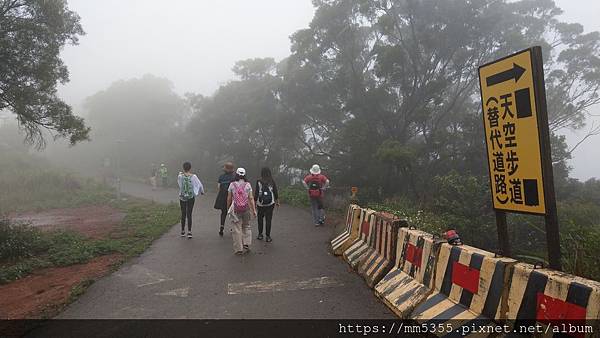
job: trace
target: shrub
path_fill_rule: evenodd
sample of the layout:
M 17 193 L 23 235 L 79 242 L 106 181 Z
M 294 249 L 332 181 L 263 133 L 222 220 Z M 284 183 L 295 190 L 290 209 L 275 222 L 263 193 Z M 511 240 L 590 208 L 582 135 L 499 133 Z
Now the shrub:
M 279 194 L 279 198 L 281 202 L 286 203 L 290 205 L 301 207 L 306 207 L 310 206 L 310 202 L 307 196 L 306 189 L 300 186 L 288 186 L 280 189 Z
M 0 261 L 15 261 L 19 259 L 31 257 L 40 252 L 47 250 L 50 244 L 40 231 L 27 225 L 15 224 L 11 224 L 8 220 L 0 220 Z

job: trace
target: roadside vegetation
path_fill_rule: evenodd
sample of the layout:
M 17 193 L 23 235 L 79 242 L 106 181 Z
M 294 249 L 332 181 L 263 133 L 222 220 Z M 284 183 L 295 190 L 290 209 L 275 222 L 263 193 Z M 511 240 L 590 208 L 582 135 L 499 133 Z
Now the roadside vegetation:
M 83 180 L 61 172 L 46 161 L 24 153 L 4 151 L 1 156 L 9 160 L 2 163 L 0 174 L 1 207 L 0 228 L 0 284 L 4 284 L 24 277 L 37 269 L 85 263 L 99 256 L 115 253 L 122 255 L 123 259 L 140 254 L 157 238 L 178 221 L 178 208 L 174 205 L 164 205 L 137 198 L 129 198 L 120 201 L 114 200 L 114 190 L 91 180 Z M 56 208 L 70 208 L 88 205 L 109 205 L 123 212 L 125 216 L 121 224 L 103 238 L 90 238 L 72 230 L 41 230 L 26 224 L 13 223 L 7 216 L 12 212 L 35 211 Z
M 600 103 L 600 32 L 590 31 L 578 23 L 565 22 L 563 12 L 552 0 L 460 0 L 402 1 L 314 0 L 315 13 L 310 25 L 290 34 L 290 54 L 278 61 L 270 57 L 242 59 L 231 66 L 235 78 L 221 85 L 211 96 L 194 93 L 179 96 L 170 80 L 150 75 L 116 81 L 84 101 L 86 124 L 53 96 L 45 115 L 32 114 L 39 108 L 25 103 L 42 102 L 38 96 L 45 91 L 21 91 L 22 79 L 54 83 L 67 80 L 65 69 L 28 69 L 37 65 L 60 66 L 58 51 L 45 55 L 48 62 L 37 62 L 38 54 L 32 53 L 28 63 L 12 58 L 7 86 L 22 104 L 14 106 L 0 100 L 0 105 L 18 116 L 26 141 L 41 146 L 44 142 L 41 124 L 66 141 L 49 145 L 45 153 L 55 161 L 82 172 L 123 177 L 149 176 L 151 164 L 166 163 L 170 173 L 177 173 L 184 159 L 192 162 L 200 178 L 216 178 L 224 161 L 245 167 L 253 180 L 264 166 L 269 166 L 282 189 L 282 201 L 297 205 L 307 205 L 306 195 L 299 189 L 283 187 L 318 162 L 336 187 L 358 186 L 361 204 L 401 214 L 422 229 L 436 233 L 452 223 L 466 242 L 490 251 L 497 251 L 497 233 L 489 193 L 488 173 L 477 66 L 532 46 L 542 46 L 553 168 L 557 196 L 564 270 L 600 281 L 597 259 L 600 254 L 600 184 L 596 179 L 582 182 L 570 177 L 569 160 L 579 144 L 600 131 L 595 125 L 585 125 Z M 45 208 L 104 200 L 111 193 L 65 174 L 54 174 L 38 169 L 25 170 L 10 159 L 13 181 L 0 178 L 0 210 L 26 207 Z M 43 1 L 26 19 L 39 24 L 41 37 L 31 40 L 28 31 L 19 28 L 14 50 L 34 50 L 38 41 L 54 41 L 57 46 L 76 42 L 82 31 L 76 14 L 66 10 L 66 2 L 54 7 Z M 543 218 L 509 214 L 508 225 L 511 245 L 518 258 L 530 261 L 547 261 Z M 566 130 L 585 131 L 589 131 L 576 146 L 569 146 L 563 134 Z M 12 20 L 30 12 L 7 10 L 4 15 Z M 93 140 L 73 148 L 64 147 L 89 138 Z M 99 244 L 83 252 L 109 250 Z M 55 27 L 46 25 L 48 17 L 56 16 Z M 11 138 L 0 132 L 0 146 Z M 51 187 L 58 185 L 68 187 L 59 192 Z M 47 95 L 55 87 L 43 85 Z
M 294 186 L 286 186 L 280 189 L 279 194 L 280 201 L 283 203 L 298 207 L 310 207 L 310 202 L 307 196 L 306 189 L 300 186 L 296 185 Z
M 432 234 L 440 234 L 449 226 L 455 227 L 464 242 L 493 252 L 497 251 L 495 216 L 490 206 L 488 181 L 452 172 L 444 176 L 437 176 L 431 181 L 438 186 L 438 190 L 423 203 L 417 203 L 406 196 L 385 197 L 367 188 L 358 190 L 359 205 L 379 211 L 385 211 L 407 220 L 409 224 Z M 558 209 L 561 238 L 562 263 L 564 271 L 588 278 L 600 280 L 600 266 L 596 263 L 600 250 L 600 181 L 592 179 L 585 182 L 570 180 L 565 184 L 558 187 Z M 548 264 L 545 254 L 546 250 L 544 218 L 540 217 L 514 214 L 508 214 L 509 238 L 515 258 L 527 262 Z M 283 203 L 299 207 L 309 207 L 309 202 L 304 188 L 297 185 L 280 188 L 280 198 Z
M 51 165 L 49 161 L 39 157 L 18 151 L 0 150 L 2 161 L 0 165 L 0 209 L 0 216 L 13 212 L 32 211 L 37 211 L 55 208 L 74 207 L 85 205 L 106 203 L 114 198 L 114 193 L 109 187 L 97 183 L 91 179 L 76 178 L 73 174 L 63 172 Z
M 360 204 L 381 211 L 386 211 L 408 220 L 409 224 L 433 234 L 440 234 L 447 226 L 451 225 L 456 228 L 465 243 L 495 252 L 497 247 L 495 218 L 489 199 L 488 182 L 470 177 L 465 177 L 455 173 L 440 177 L 435 177 L 433 181 L 439 185 L 438 193 L 431 197 L 431 202 L 418 204 L 407 198 L 365 199 Z M 558 189 L 558 210 L 561 238 L 562 263 L 564 271 L 588 278 L 600 280 L 600 266 L 596 263 L 600 250 L 600 181 L 592 179 L 585 182 L 573 180 Z M 530 263 L 541 262 L 547 265 L 546 255 L 545 228 L 543 217 L 517 214 L 507 214 L 510 244 L 515 258 Z
M 117 252 L 123 256 L 123 261 L 130 257 L 139 255 L 155 240 L 177 222 L 178 216 L 178 211 L 175 205 L 161 205 L 138 199 L 131 199 L 120 205 L 114 205 L 126 213 L 125 219 L 119 227 L 106 238 L 98 239 L 91 239 L 73 231 L 42 231 L 26 225 L 12 224 L 7 220 L 0 221 L 0 285 L 26 276 L 36 269 L 85 263 L 96 257 Z

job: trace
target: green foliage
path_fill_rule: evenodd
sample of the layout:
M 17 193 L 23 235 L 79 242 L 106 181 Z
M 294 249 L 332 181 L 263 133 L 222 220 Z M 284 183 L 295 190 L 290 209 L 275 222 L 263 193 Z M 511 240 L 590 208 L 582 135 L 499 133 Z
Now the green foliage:
M 369 203 L 368 207 L 375 210 L 389 212 L 407 220 L 411 225 L 433 234 L 438 234 L 452 223 L 465 243 L 493 252 L 497 251 L 497 242 L 495 220 L 490 208 L 487 183 L 474 177 L 451 173 L 448 175 L 435 177 L 432 183 L 437 187 L 437 193 L 429 204 L 417 205 L 408 198 L 387 199 L 382 203 Z M 571 197 L 558 203 L 558 209 L 561 238 L 562 261 L 564 271 L 595 280 L 600 280 L 600 267 L 596 263 L 600 249 L 600 204 L 594 201 L 594 197 L 599 195 L 600 190 L 596 179 L 583 183 L 573 182 L 570 189 L 578 192 Z M 509 239 L 515 258 L 529 263 L 540 262 L 547 263 L 545 229 L 543 217 L 519 214 L 507 214 L 507 220 L 509 231 Z
M 387 212 L 406 220 L 410 225 L 433 234 L 439 234 L 444 230 L 445 220 L 436 213 L 421 209 L 408 199 L 404 198 L 396 198 L 392 199 L 389 199 L 382 203 L 371 203 L 367 204 L 367 207 L 377 211 Z
M 126 258 L 138 255 L 145 251 L 150 244 L 176 223 L 179 217 L 179 210 L 175 204 L 163 205 L 143 200 L 132 199 L 120 207 L 127 215 L 118 229 L 107 238 L 99 239 L 90 239 L 72 231 L 60 231 L 42 232 L 34 228 L 22 225 L 12 225 L 7 221 L 0 222 L 0 285 L 26 276 L 35 270 L 43 267 L 62 266 L 85 263 L 96 257 L 112 253 L 120 253 Z
M 52 233 L 49 238 L 51 244 L 47 252 L 49 261 L 55 266 L 64 266 L 87 262 L 98 254 L 93 242 L 87 240 L 86 238 L 79 234 L 71 231 L 59 231 L 61 232 Z
M 30 274 L 37 269 L 47 268 L 52 264 L 45 259 L 32 258 L 32 259 L 21 260 L 13 264 L 4 264 L 0 263 L 0 285 L 5 284 L 18 279 L 25 277 Z
M 39 230 L 23 225 L 11 225 L 9 221 L 5 219 L 6 220 L 0 220 L 0 261 L 13 261 L 24 258 L 29 258 L 48 249 L 50 242 Z
M 573 272 L 578 275 L 598 280 L 600 280 L 600 267 L 597 262 L 600 251 L 600 207 L 598 203 L 570 202 L 565 203 L 560 203 L 558 207 L 559 219 L 559 223 L 561 231 L 561 249 L 563 256 L 563 264 L 565 270 Z
M 88 139 L 89 128 L 85 126 L 83 119 L 73 114 L 72 109 L 57 96 L 56 87 L 58 83 L 65 84 L 68 80 L 68 70 L 59 57 L 61 49 L 68 44 L 78 44 L 78 37 L 84 33 L 79 21 L 79 16 L 68 9 L 66 1 L 60 0 L 55 1 L 37 0 L 33 1 L 19 0 L 0 0 L 0 51 L 0 75 L 0 110 L 6 109 L 16 114 L 20 125 L 26 132 L 26 140 L 39 146 L 45 145 L 41 130 L 46 129 L 54 131 L 58 136 L 68 138 L 71 144 Z
M 280 168 L 287 168 L 296 157 L 297 150 L 301 148 L 300 135 L 302 131 L 300 118 L 284 105 L 282 96 L 283 74 L 277 72 L 275 61 L 271 58 L 257 59 L 238 61 L 233 69 L 239 79 L 220 87 L 212 97 L 190 96 L 188 100 L 193 112 L 193 116 L 181 141 L 184 146 L 178 155 L 182 157 L 188 157 L 193 153 L 192 163 L 202 163 L 201 172 L 213 175 L 218 163 L 231 160 L 247 169 L 250 175 L 258 175 L 262 166 L 269 166 L 277 177 Z M 192 151 L 199 148 L 205 152 Z
M 292 37 L 292 54 L 286 61 L 288 72 L 285 78 L 291 84 L 283 88 L 283 98 L 303 97 L 302 101 L 282 102 L 306 119 L 301 120 L 312 132 L 305 135 L 309 155 L 322 154 L 322 164 L 331 170 L 332 179 L 342 184 L 380 186 L 388 197 L 395 194 L 410 195 L 418 204 L 437 192 L 430 178 L 445 175 L 452 170 L 477 177 L 486 174 L 477 75 L 477 67 L 483 63 L 533 45 L 542 45 L 547 75 L 546 83 L 550 110 L 550 127 L 553 132 L 565 127 L 579 128 L 584 124 L 586 109 L 599 101 L 600 69 L 600 33 L 585 33 L 580 25 L 559 22 L 560 9 L 551 1 L 500 1 L 484 0 L 475 3 L 467 0 L 399 1 L 332 0 L 328 1 L 315 1 L 316 11 L 309 28 L 298 31 Z M 552 141 L 557 144 L 557 178 L 564 178 L 568 171 L 564 141 L 555 136 Z
M 302 207 L 310 207 L 310 201 L 307 194 L 306 189 L 301 186 L 297 185 L 295 186 L 290 186 L 284 187 L 279 189 L 279 198 L 281 203 L 285 203 L 293 206 Z

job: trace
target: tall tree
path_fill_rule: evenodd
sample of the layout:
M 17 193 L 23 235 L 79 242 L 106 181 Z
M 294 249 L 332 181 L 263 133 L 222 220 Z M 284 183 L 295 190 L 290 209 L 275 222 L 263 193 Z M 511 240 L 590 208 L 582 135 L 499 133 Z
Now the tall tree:
M 341 172 L 350 170 L 359 174 L 346 183 L 377 185 L 396 191 L 409 187 L 419 198 L 431 183 L 430 178 L 455 169 L 462 173 L 484 175 L 483 140 L 477 85 L 477 66 L 498 57 L 534 45 L 542 45 L 545 57 L 551 129 L 555 131 L 565 127 L 578 128 L 584 124 L 587 108 L 598 102 L 598 90 L 600 83 L 600 35 L 596 32 L 584 34 L 580 25 L 562 23 L 556 18 L 562 12 L 549 0 L 517 1 L 469 0 L 315 0 L 316 12 L 309 28 L 296 32 L 292 38 L 292 53 L 289 67 L 311 75 L 302 80 L 314 87 L 328 89 L 316 97 L 306 96 L 306 126 L 316 122 L 323 127 L 315 130 L 316 136 L 308 135 L 314 149 L 323 149 L 324 158 Z M 324 101 L 331 103 L 318 110 Z
M 239 79 L 222 86 L 212 97 L 191 96 L 190 101 L 194 115 L 188 127 L 189 139 L 193 140 L 192 148 L 205 150 L 209 160 L 200 162 L 213 163 L 226 160 L 233 160 L 238 164 L 246 167 L 256 175 L 261 166 L 268 165 L 277 173 L 285 168 L 293 158 L 294 150 L 299 148 L 297 135 L 300 129 L 299 125 L 283 104 L 281 98 L 282 75 L 278 73 L 278 66 L 272 58 L 259 58 L 238 61 L 232 69 Z
M 78 44 L 78 36 L 84 34 L 77 14 L 67 8 L 67 3 L 63 0 L 0 0 L 0 110 L 6 109 L 16 114 L 20 127 L 26 131 L 26 140 L 41 147 L 45 144 L 42 134 L 44 128 L 53 131 L 57 137 L 69 138 L 71 145 L 88 138 L 89 128 L 85 126 L 83 119 L 74 115 L 71 108 L 56 95 L 56 83 L 65 83 L 69 80 L 67 68 L 59 57 L 60 49 L 67 44 Z

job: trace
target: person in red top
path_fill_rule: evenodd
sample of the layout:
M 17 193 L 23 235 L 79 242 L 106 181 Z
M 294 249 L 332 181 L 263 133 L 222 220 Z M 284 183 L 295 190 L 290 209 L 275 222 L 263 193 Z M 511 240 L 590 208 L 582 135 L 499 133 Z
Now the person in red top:
M 320 166 L 316 164 L 311 167 L 309 175 L 304 178 L 303 183 L 308 192 L 311 204 L 311 208 L 313 219 L 315 226 L 320 226 L 324 225 L 325 219 L 325 213 L 323 203 L 324 190 L 329 187 L 329 180 L 326 176 L 321 174 Z

